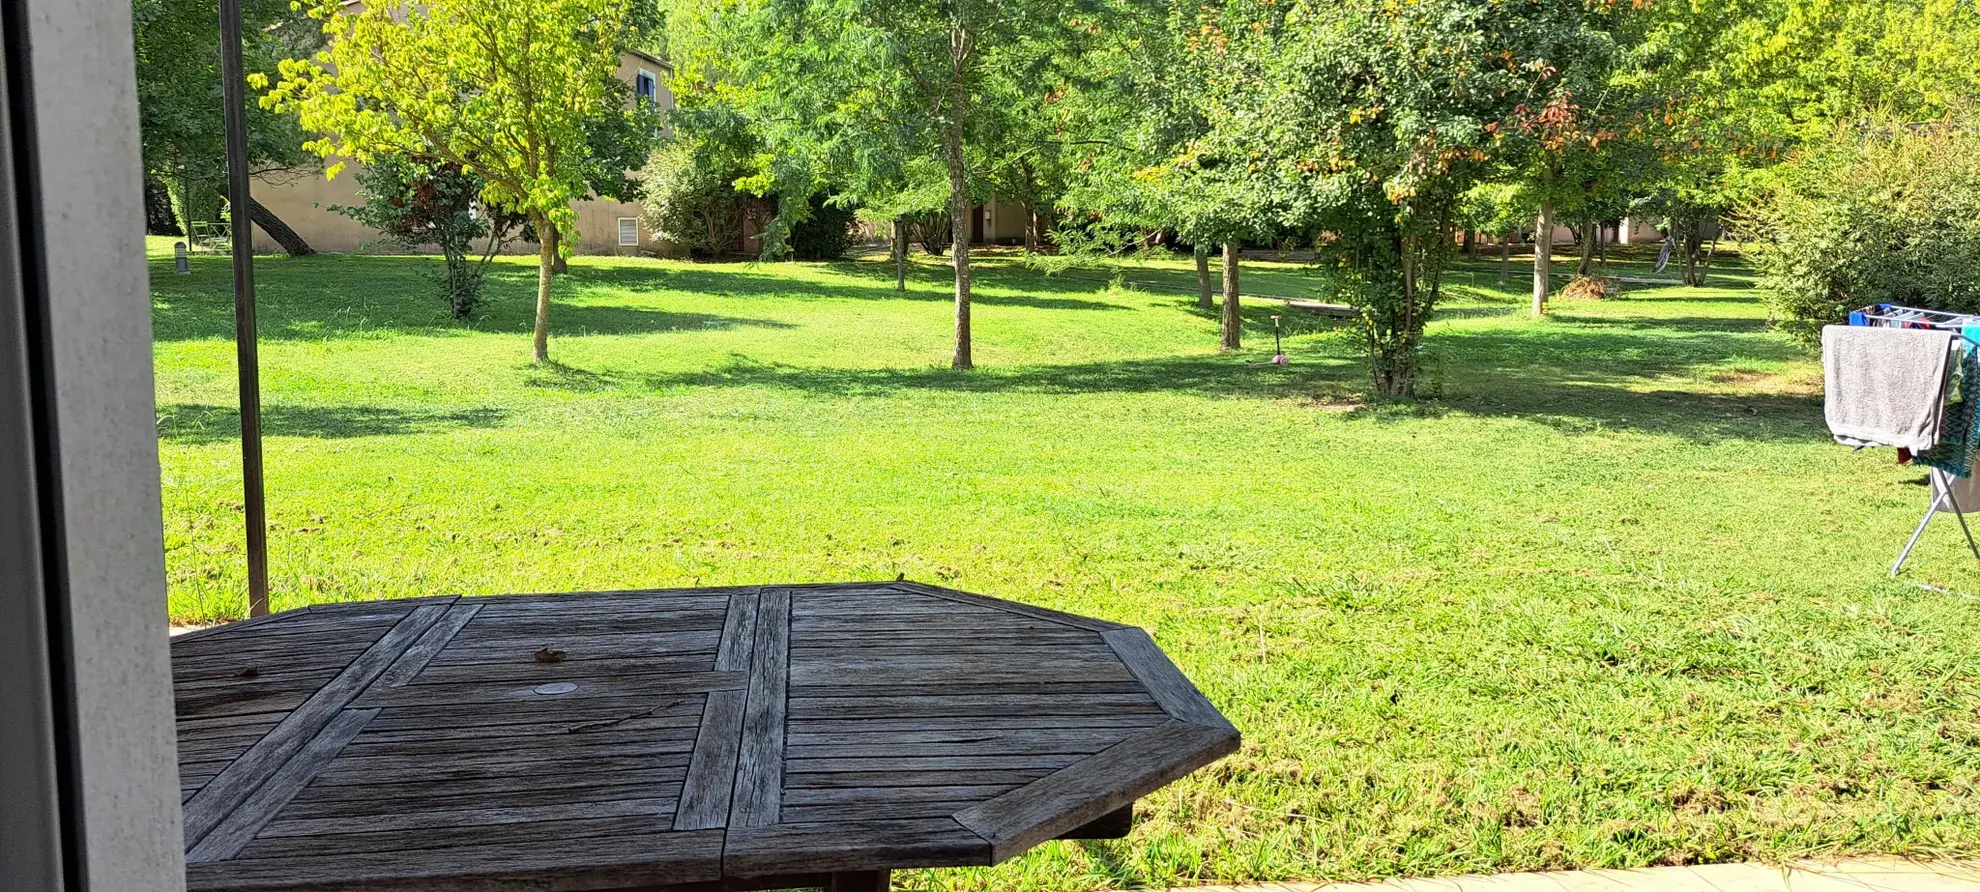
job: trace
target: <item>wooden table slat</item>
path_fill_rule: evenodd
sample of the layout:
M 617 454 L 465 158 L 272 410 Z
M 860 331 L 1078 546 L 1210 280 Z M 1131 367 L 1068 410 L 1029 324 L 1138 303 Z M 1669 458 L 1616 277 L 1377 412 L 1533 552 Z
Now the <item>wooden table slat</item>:
M 415 607 L 347 668 L 291 712 L 264 737 L 193 796 L 183 807 L 186 847 L 191 850 L 275 771 L 311 741 L 349 701 L 363 691 L 398 655 L 446 610 L 444 601 Z
M 642 764 L 635 768 L 610 770 L 591 766 L 569 769 L 569 773 L 549 773 L 529 775 L 495 775 L 473 778 L 429 778 L 407 781 L 378 781 L 367 784 L 339 785 L 312 785 L 298 795 L 297 801 L 371 801 L 383 810 L 407 807 L 391 804 L 394 799 L 423 800 L 437 797 L 495 795 L 573 789 L 588 786 L 640 786 L 649 790 L 681 781 L 685 775 L 685 767 L 666 768 Z
M 402 811 L 394 814 L 369 816 L 362 826 L 368 831 L 380 832 L 472 828 L 518 823 L 547 824 L 560 821 L 607 817 L 661 816 L 673 813 L 676 803 L 672 798 L 641 798 L 628 797 L 607 801 L 574 800 L 523 805 L 434 808 Z M 259 837 L 265 839 L 335 835 L 348 832 L 352 822 L 340 817 L 291 818 L 273 822 L 262 829 Z
M 1171 721 L 1102 752 L 1097 757 L 1077 762 L 1034 783 L 957 813 L 955 820 L 994 843 L 993 862 L 999 862 L 1102 817 L 1167 784 L 1194 769 L 1236 749 L 1237 736 L 1228 729 Z
M 730 828 L 767 826 L 777 822 L 783 778 L 784 737 L 786 730 L 789 649 L 792 593 L 784 588 L 763 591 L 758 612 L 749 686 L 729 824 Z
M 748 690 L 711 692 L 705 706 L 673 826 L 674 830 L 695 830 L 727 826 L 741 749 Z M 732 595 L 715 667 L 725 671 L 747 670 L 753 664 L 761 600 L 760 592 Z
M 544 806 L 583 803 L 607 803 L 653 796 L 656 786 L 664 786 L 664 779 L 648 771 L 642 783 L 606 783 L 597 786 L 561 785 L 546 789 L 512 789 L 453 794 L 443 792 L 414 799 L 345 798 L 297 798 L 281 813 L 285 821 L 334 818 L 346 821 L 357 819 L 368 821 L 384 813 L 388 815 L 415 808 L 425 811 L 523 809 Z
M 712 650 L 657 654 L 641 657 L 615 657 L 588 659 L 565 658 L 562 662 L 544 663 L 537 660 L 533 651 L 525 655 L 509 655 L 501 659 L 482 662 L 451 662 L 443 664 L 430 663 L 419 673 L 415 684 L 441 684 L 478 681 L 498 683 L 508 681 L 548 681 L 576 677 L 652 675 L 665 675 L 713 671 L 716 655 Z
M 1103 636 L 1121 657 L 1122 661 L 1147 688 L 1151 696 L 1174 718 L 1196 724 L 1223 728 L 1235 732 L 1234 728 L 1159 648 L 1145 631 L 1134 627 L 1107 632 Z
M 243 802 L 232 810 L 196 845 L 189 848 L 185 857 L 188 863 L 230 859 L 239 854 L 295 795 L 377 714 L 377 710 L 347 710 L 338 714 L 294 756 L 283 764 Z
M 511 779 L 534 772 L 549 774 L 573 773 L 577 771 L 634 771 L 658 768 L 686 768 L 689 755 L 684 751 L 673 754 L 652 753 L 633 756 L 604 756 L 587 758 L 579 769 L 566 757 L 549 755 L 537 760 L 522 758 L 505 760 L 498 754 L 479 753 L 444 761 L 421 757 L 387 757 L 365 760 L 341 759 L 316 774 L 313 786 L 371 786 L 377 783 L 382 773 L 389 772 L 395 783 L 425 783 L 434 784 Z
M 1053 773 L 1054 769 L 1047 767 L 1030 768 L 928 770 L 914 771 L 899 770 L 852 772 L 823 772 L 819 773 L 791 772 L 784 783 L 787 789 L 832 788 L 870 789 L 892 787 L 1023 785 Z
M 711 671 L 667 676 L 564 676 L 560 680 L 576 685 L 575 690 L 562 694 L 547 694 L 539 690 L 541 682 L 507 682 L 493 685 L 468 682 L 411 685 L 393 688 L 374 688 L 359 698 L 354 705 L 364 707 L 419 706 L 438 702 L 464 705 L 487 704 L 566 702 L 581 703 L 589 700 L 703 694 L 717 691 L 742 689 L 749 681 L 747 673 Z
M 482 609 L 482 604 L 458 603 L 450 606 L 445 615 L 409 646 L 379 678 L 375 685 L 387 687 L 402 687 L 420 674 L 431 661 Z
M 569 698 L 507 704 L 498 712 L 485 711 L 475 717 L 477 725 L 491 725 L 563 722 L 567 730 L 604 722 L 621 723 L 652 716 L 699 714 L 704 697 L 690 694 L 655 702 L 654 697 Z M 463 723 L 464 709 L 454 705 L 396 706 L 385 710 L 372 727 L 378 730 L 402 730 L 457 726 Z

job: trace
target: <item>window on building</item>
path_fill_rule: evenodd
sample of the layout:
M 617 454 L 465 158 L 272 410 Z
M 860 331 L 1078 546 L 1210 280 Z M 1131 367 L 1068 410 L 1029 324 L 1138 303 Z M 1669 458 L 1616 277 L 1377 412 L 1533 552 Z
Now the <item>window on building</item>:
M 621 246 L 639 246 L 639 231 L 637 218 L 633 217 L 618 217 L 619 239 L 617 243 Z
M 654 74 L 643 69 L 637 72 L 635 83 L 636 91 L 642 100 L 649 103 L 657 103 L 657 79 Z

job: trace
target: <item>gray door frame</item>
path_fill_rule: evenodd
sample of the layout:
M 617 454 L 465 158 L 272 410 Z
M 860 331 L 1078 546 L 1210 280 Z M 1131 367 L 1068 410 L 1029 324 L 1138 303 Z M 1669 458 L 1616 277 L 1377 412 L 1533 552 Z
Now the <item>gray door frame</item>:
M 184 886 L 163 556 L 131 22 L 129 0 L 0 0 L 0 798 L 0 883 L 11 892 L 179 892 Z

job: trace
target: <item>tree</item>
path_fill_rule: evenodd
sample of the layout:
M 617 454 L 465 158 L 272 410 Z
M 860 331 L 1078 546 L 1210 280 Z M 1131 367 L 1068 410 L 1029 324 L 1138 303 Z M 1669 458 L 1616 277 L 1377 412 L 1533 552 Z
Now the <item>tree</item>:
M 219 17 L 210 0 L 134 0 L 132 6 L 142 149 L 146 173 L 165 185 L 179 234 L 190 235 L 190 223 L 220 220 L 226 177 L 219 51 Z M 249 72 L 264 76 L 276 70 L 280 57 L 313 50 L 319 42 L 315 30 L 299 23 L 287 0 L 244 0 L 241 7 L 243 22 L 243 60 Z M 301 149 L 303 137 L 293 118 L 252 107 L 247 114 L 248 153 L 252 173 L 262 180 L 295 173 L 309 159 Z M 251 198 L 244 213 L 234 210 L 235 223 L 251 220 L 270 234 L 288 253 L 299 256 L 314 253 L 310 246 L 272 212 Z
M 685 105 L 700 103 L 704 94 L 741 110 L 758 129 L 770 154 L 760 183 L 783 196 L 809 196 L 829 182 L 865 204 L 893 204 L 875 197 L 910 192 L 915 159 L 936 159 L 947 185 L 946 205 L 953 246 L 955 326 L 951 366 L 972 369 L 970 211 L 984 195 L 982 144 L 997 117 L 986 105 L 1008 92 L 1014 73 L 1034 69 L 1037 57 L 1076 44 L 1083 32 L 1070 21 L 1081 0 L 761 0 L 714 4 L 683 2 L 669 6 L 670 51 L 675 52 Z M 803 201 L 781 201 L 779 216 L 765 232 L 766 253 L 783 244 L 790 228 L 809 211 Z
M 382 0 L 350 14 L 338 0 L 315 0 L 309 15 L 321 20 L 328 45 L 311 60 L 284 60 L 280 79 L 263 101 L 272 108 L 297 112 L 304 128 L 320 135 L 305 146 L 323 157 L 369 162 L 388 156 L 430 157 L 482 178 L 482 201 L 526 218 L 539 236 L 539 274 L 532 356 L 538 362 L 547 362 L 554 261 L 577 236 L 571 202 L 588 191 L 600 167 L 590 138 L 601 114 L 637 115 L 635 108 L 613 109 L 606 101 L 622 48 L 638 39 L 636 20 L 625 0 L 540 0 L 523 4 L 491 0 Z M 327 170 L 332 177 L 345 165 L 340 159 Z
M 1641 209 L 1660 216 L 1678 243 L 1684 282 L 1703 282 L 1703 232 L 1705 225 L 1762 200 L 1793 170 L 1782 163 L 1829 140 L 1838 128 L 1880 121 L 1930 122 L 1965 113 L 1965 105 L 1980 92 L 1980 10 L 1955 0 L 1867 0 L 1842 4 L 1820 0 L 1747 0 L 1738 3 L 1652 4 L 1644 10 L 1644 36 L 1620 79 L 1642 96 L 1655 97 L 1657 105 L 1631 136 L 1648 136 L 1656 150 L 1655 180 Z
M 1509 280 L 1511 244 L 1522 227 L 1536 215 L 1533 204 L 1525 191 L 1519 185 L 1503 182 L 1486 182 L 1474 187 L 1461 198 L 1458 215 L 1472 229 L 1500 238 L 1501 258 L 1499 281 L 1502 285 Z
M 485 185 L 479 178 L 458 168 L 435 161 L 394 155 L 381 157 L 356 172 L 364 205 L 334 208 L 406 247 L 434 246 L 442 252 L 445 268 L 438 281 L 453 319 L 467 321 L 480 304 L 485 270 L 522 220 L 511 214 L 487 213 L 477 204 Z M 470 258 L 475 240 L 485 240 L 478 262 Z
M 941 221 L 947 201 L 948 188 L 941 165 L 928 158 L 911 160 L 894 179 L 867 179 L 864 188 L 857 194 L 860 199 L 859 217 L 869 223 L 886 226 L 890 231 L 892 256 L 896 272 L 896 291 L 906 292 L 906 268 L 910 242 L 919 237 L 931 253 L 940 253 L 927 243 L 933 236 L 923 232 L 924 224 Z M 940 228 L 946 233 L 945 223 Z
M 1554 45 L 1542 49 L 1546 76 L 1517 111 L 1497 151 L 1507 162 L 1513 181 L 1521 185 L 1534 203 L 1534 259 L 1531 313 L 1543 316 L 1551 290 L 1555 228 L 1565 220 L 1579 229 L 1583 260 L 1577 272 L 1585 274 L 1597 230 L 1610 209 L 1626 203 L 1640 179 L 1631 175 L 1642 170 L 1642 159 L 1632 162 L 1619 139 L 1647 114 L 1646 97 L 1622 82 L 1622 72 L 1637 59 L 1631 52 L 1641 39 L 1640 16 L 1596 5 L 1591 16 L 1553 35 Z
M 1507 132 L 1532 125 L 1540 110 L 1529 98 L 1556 95 L 1559 74 L 1623 12 L 1600 4 L 1496 3 L 1479 0 L 1420 0 L 1410 5 L 1364 0 L 1322 5 L 1282 4 L 1266 0 L 1232 0 L 1223 7 L 1206 9 L 1190 27 L 1201 36 L 1198 51 L 1232 71 L 1207 85 L 1217 101 L 1237 113 L 1214 118 L 1191 154 L 1197 164 L 1263 180 L 1285 227 L 1329 233 L 1318 241 L 1319 255 L 1338 271 L 1338 288 L 1359 310 L 1376 391 L 1393 396 L 1413 395 L 1424 327 L 1441 295 L 1441 272 L 1453 248 L 1452 225 L 1460 198 L 1504 157 Z
M 1191 246 L 1198 278 L 1198 308 L 1216 310 L 1210 266 L 1211 250 L 1221 254 L 1220 348 L 1241 349 L 1240 252 L 1242 242 L 1272 235 L 1279 216 L 1269 182 L 1255 167 L 1205 153 L 1203 140 L 1215 130 L 1213 123 L 1240 111 L 1218 87 L 1249 76 L 1243 61 L 1208 49 L 1193 6 L 1154 4 L 1134 4 L 1111 20 L 1113 39 L 1100 45 L 1088 67 L 1111 76 L 1087 78 L 1077 100 L 1078 151 L 1066 165 L 1074 173 L 1065 202 L 1097 216 L 1116 229 L 1171 231 Z

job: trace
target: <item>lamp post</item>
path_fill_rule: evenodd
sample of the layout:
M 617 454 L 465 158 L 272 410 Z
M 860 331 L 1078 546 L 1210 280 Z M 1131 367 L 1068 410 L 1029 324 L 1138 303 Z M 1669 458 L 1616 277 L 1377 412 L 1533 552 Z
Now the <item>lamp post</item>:
M 242 24 L 239 0 L 219 0 L 225 136 L 234 288 L 243 474 L 250 617 L 269 613 L 266 527 L 258 366 L 258 339 L 256 331 L 249 182 L 245 117 L 246 87 L 241 38 Z

